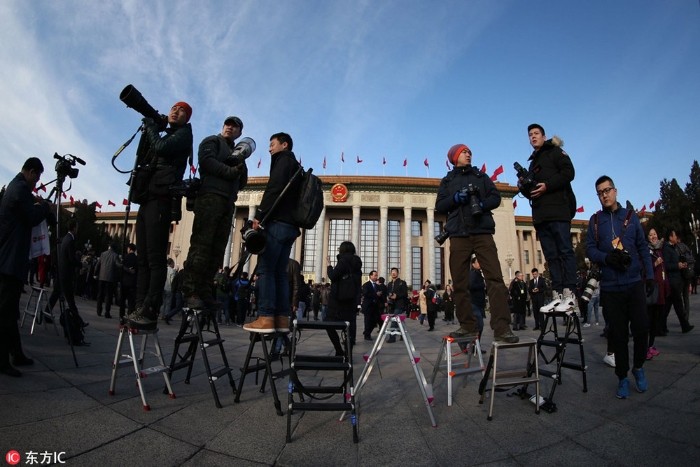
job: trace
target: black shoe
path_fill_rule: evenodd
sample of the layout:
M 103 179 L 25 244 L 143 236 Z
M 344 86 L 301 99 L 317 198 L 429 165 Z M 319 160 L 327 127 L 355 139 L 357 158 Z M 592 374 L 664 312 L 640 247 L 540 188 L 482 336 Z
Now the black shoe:
M 686 329 L 682 330 L 682 333 L 687 333 L 693 330 L 694 329 L 694 325 L 689 325 Z
M 430 326 L 432 327 L 429 327 L 428 331 L 434 331 L 434 327 Z
M 81 327 L 83 328 L 88 327 L 90 323 L 88 322 L 86 322 L 81 319 Z
M 460 327 L 460 328 L 455 331 L 450 333 L 449 336 L 453 338 L 474 338 L 478 336 L 479 334 L 477 330 L 471 331 L 466 330 Z
M 166 324 L 166 325 L 170 325 L 170 319 L 166 316 L 164 319 L 164 320 Z
M 509 343 L 517 343 L 520 339 L 511 332 L 510 330 L 505 332 L 498 336 L 494 336 L 494 340 Z
M 97 311 L 97 316 L 100 317 L 102 316 L 102 312 L 101 311 Z
M 125 322 L 126 326 L 137 329 L 146 330 L 157 329 L 157 316 L 152 317 L 148 316 L 146 311 L 139 307 L 134 313 L 125 317 Z
M 5 374 L 9 376 L 16 377 L 21 377 L 21 372 L 8 363 L 7 364 L 0 366 L 0 373 Z
M 105 313 L 105 317 L 106 319 L 110 319 L 112 318 L 111 314 L 107 313 L 106 315 Z
M 21 354 L 15 355 L 13 356 L 12 361 L 12 365 L 17 366 L 29 366 L 34 364 L 34 363 L 33 359 L 26 357 L 22 352 Z
M 372 338 L 369 336 L 364 336 L 364 340 L 368 341 L 372 341 Z
M 83 340 L 74 343 L 73 346 L 90 346 L 90 343 Z
M 204 301 L 199 298 L 197 295 L 189 297 L 185 300 L 185 307 L 191 309 L 200 309 L 204 308 Z

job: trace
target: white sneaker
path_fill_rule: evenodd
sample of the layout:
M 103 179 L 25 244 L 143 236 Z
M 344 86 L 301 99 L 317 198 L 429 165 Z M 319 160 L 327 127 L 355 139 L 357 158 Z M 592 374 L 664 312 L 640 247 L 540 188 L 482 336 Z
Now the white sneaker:
M 589 327 L 591 326 L 590 323 L 585 323 L 584 322 L 583 327 Z
M 606 355 L 603 360 L 604 364 L 605 363 L 611 367 L 615 368 L 615 355 L 613 354 L 606 354 Z
M 575 296 L 569 289 L 565 288 L 563 292 L 561 302 L 556 306 L 554 310 L 558 312 L 570 312 L 575 311 L 576 307 L 576 300 Z
M 540 312 L 543 313 L 550 313 L 554 311 L 557 306 L 561 303 L 562 298 L 563 297 L 555 292 L 554 292 L 552 301 L 551 301 L 540 308 Z

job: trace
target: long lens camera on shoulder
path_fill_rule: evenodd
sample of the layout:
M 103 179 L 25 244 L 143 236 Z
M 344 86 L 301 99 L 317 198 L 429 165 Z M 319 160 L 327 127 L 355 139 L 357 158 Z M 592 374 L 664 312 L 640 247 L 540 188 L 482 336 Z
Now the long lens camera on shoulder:
M 164 129 L 168 124 L 167 116 L 161 114 L 148 103 L 148 102 L 134 86 L 130 84 L 125 87 L 120 94 L 120 100 L 125 103 L 128 107 L 132 108 L 147 118 L 151 118 L 159 127 Z
M 57 161 L 55 168 L 55 170 L 58 176 L 63 178 L 68 177 L 73 179 L 78 177 L 79 169 L 75 167 L 76 163 L 83 165 L 86 163 L 81 159 L 77 157 L 70 154 L 64 155 L 66 156 L 61 156 L 56 153 L 55 152 L 54 157 Z
M 590 301 L 598 286 L 600 278 L 600 271 L 596 268 L 592 268 L 589 274 L 588 280 L 584 289 L 582 293 L 581 298 L 586 301 Z

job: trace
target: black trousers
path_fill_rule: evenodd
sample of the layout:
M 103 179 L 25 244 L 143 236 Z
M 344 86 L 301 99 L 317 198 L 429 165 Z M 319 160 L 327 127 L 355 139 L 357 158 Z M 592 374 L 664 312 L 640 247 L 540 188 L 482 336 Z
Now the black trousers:
M 633 366 L 640 369 L 645 362 L 648 345 L 648 332 L 649 322 L 646 304 L 646 298 L 644 282 L 640 280 L 630 286 L 627 290 L 620 292 L 607 292 L 601 290 L 600 297 L 601 305 L 607 312 L 606 320 L 609 324 L 608 335 L 609 346 L 615 354 L 615 372 L 620 380 L 627 377 L 629 369 L 629 329 L 631 328 L 633 336 Z
M 171 200 L 151 199 L 139 207 L 136 223 L 136 244 L 138 253 L 138 269 L 136 303 L 137 307 L 141 306 L 151 309 L 153 315 L 157 316 L 162 304 L 163 291 L 166 279 L 167 269 L 167 256 L 168 238 L 171 221 Z
M 16 354 L 21 352 L 21 343 L 18 325 L 17 321 L 20 315 L 19 308 L 19 304 L 23 285 L 21 280 L 9 275 L 0 274 L 0 367 L 9 364 L 9 358 L 11 353 Z
M 674 309 L 680 324 L 683 331 L 686 331 L 690 326 L 688 319 L 686 315 L 686 311 L 684 306 L 681 287 L 682 287 L 682 281 L 679 283 L 671 284 L 671 293 L 666 299 L 665 307 L 661 321 L 662 326 L 659 332 L 665 332 L 667 325 L 667 321 L 672 305 Z
M 380 322 L 379 312 L 376 307 L 368 307 L 364 310 L 364 328 L 363 335 L 366 337 L 371 337 L 371 334 L 376 327 L 378 322 Z

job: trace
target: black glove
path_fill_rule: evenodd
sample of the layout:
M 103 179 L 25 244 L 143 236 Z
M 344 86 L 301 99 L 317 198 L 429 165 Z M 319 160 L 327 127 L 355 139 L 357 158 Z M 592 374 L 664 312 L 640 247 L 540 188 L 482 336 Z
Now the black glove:
M 240 158 L 238 156 L 230 155 L 225 159 L 225 164 L 229 166 L 230 167 L 234 167 L 238 166 L 242 162 Z
M 653 294 L 655 287 L 655 283 L 654 279 L 647 279 L 645 284 L 646 288 L 646 293 L 647 297 L 649 297 Z
M 623 254 L 622 250 L 616 249 L 607 254 L 605 260 L 605 264 L 610 267 L 614 269 L 622 271 L 626 270 L 626 267 L 624 265 L 624 261 Z

